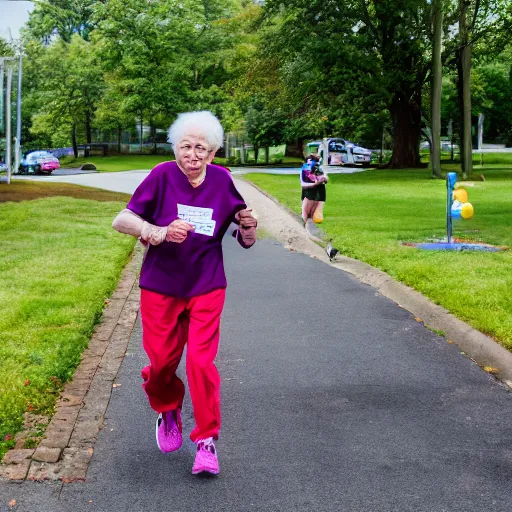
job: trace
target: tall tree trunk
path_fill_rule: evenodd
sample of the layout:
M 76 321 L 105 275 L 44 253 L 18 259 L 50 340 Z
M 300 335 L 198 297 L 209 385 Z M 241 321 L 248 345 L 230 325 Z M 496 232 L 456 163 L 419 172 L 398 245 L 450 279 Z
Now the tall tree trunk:
M 468 4 L 465 0 L 459 0 L 460 15 L 459 20 L 460 50 L 458 53 L 458 66 L 459 106 L 461 113 L 461 163 L 464 180 L 470 178 L 472 173 L 472 151 L 471 120 L 472 109 L 471 100 L 471 88 L 470 75 L 471 69 L 472 49 L 469 43 L 469 36 L 467 16 Z
M 381 148 L 378 161 L 379 165 L 382 165 L 383 161 L 384 144 L 385 140 L 385 131 L 383 127 L 382 131 L 381 142 Z
M 153 143 L 152 153 L 154 156 L 157 152 L 156 133 L 156 128 L 153 124 L 153 122 L 151 118 L 150 121 L 150 131 Z
M 86 112 L 85 115 L 85 125 L 86 139 L 86 143 L 84 153 L 85 158 L 89 157 L 90 149 L 90 145 L 92 141 L 91 126 L 91 117 L 90 112 Z
M 122 130 L 121 125 L 118 125 L 117 130 L 117 151 L 120 156 L 121 153 L 121 144 Z
M 245 164 L 246 162 L 245 143 L 242 139 L 240 146 L 241 150 L 240 155 L 240 160 L 241 164 Z
M 225 147 L 224 145 L 225 153 L 225 157 L 228 161 L 228 165 L 229 165 L 230 151 L 230 136 L 229 132 L 225 134 Z
M 430 163 L 433 177 L 442 178 L 440 153 L 441 145 L 440 137 L 441 129 L 441 106 L 442 84 L 442 67 L 441 56 L 442 34 L 442 21 L 443 17 L 442 6 L 442 0 L 433 0 L 432 4 L 433 16 L 433 29 L 434 29 L 432 65 L 433 70 L 432 81 L 431 106 L 432 139 L 430 155 Z
M 302 159 L 304 156 L 303 152 L 303 148 L 304 138 L 299 138 L 295 140 L 295 144 L 286 144 L 285 155 L 287 157 L 297 157 Z
M 140 117 L 140 152 L 142 155 L 143 151 L 143 116 L 141 112 Z
M 78 149 L 76 133 L 76 125 L 77 124 L 73 123 L 72 128 L 72 134 L 71 132 L 72 140 L 72 144 L 74 156 L 75 159 L 78 158 Z
M 389 167 L 395 168 L 420 167 L 420 158 L 419 149 L 421 130 L 421 87 L 410 95 L 406 95 L 401 91 L 397 91 L 394 96 L 390 107 L 390 111 L 393 128 L 393 150 L 390 162 Z

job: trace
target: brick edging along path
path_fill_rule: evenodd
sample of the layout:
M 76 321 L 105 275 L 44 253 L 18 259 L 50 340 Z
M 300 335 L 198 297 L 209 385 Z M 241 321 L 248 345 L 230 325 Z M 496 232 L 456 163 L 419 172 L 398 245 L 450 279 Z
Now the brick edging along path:
M 57 404 L 56 411 L 47 428 L 44 437 L 36 449 L 13 449 L 6 453 L 0 466 L 0 478 L 11 480 L 60 480 L 64 482 L 85 481 L 88 465 L 94 450 L 94 444 L 103 425 L 104 416 L 109 403 L 114 382 L 122 361 L 136 320 L 139 307 L 139 291 L 137 277 L 143 254 L 143 248 L 138 244 L 131 259 L 122 272 L 120 280 L 86 349 L 71 381 L 66 384 Z

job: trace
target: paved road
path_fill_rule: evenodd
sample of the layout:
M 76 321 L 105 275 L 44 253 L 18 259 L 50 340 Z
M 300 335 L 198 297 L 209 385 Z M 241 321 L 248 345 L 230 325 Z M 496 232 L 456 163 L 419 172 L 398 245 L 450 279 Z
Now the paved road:
M 141 389 L 139 373 L 146 360 L 140 346 L 140 327 L 135 328 L 107 413 L 85 484 L 5 484 L 0 487 L 0 508 L 16 498 L 16 512 L 61 512 L 244 511 L 471 512 L 512 510 L 512 395 L 452 346 L 414 320 L 410 314 L 349 275 L 309 257 L 290 251 L 267 239 L 249 251 L 238 248 L 232 239 L 225 244 L 229 285 L 218 364 L 223 378 L 222 396 L 224 429 L 218 445 L 223 474 L 215 480 L 192 477 L 193 446 L 188 442 L 177 454 L 161 455 L 154 442 L 154 418 Z M 190 405 L 186 403 L 185 429 L 191 429 Z
M 71 183 L 80 185 L 93 186 L 110 190 L 131 193 L 145 176 L 149 173 L 149 170 L 140 170 L 110 173 L 100 173 L 88 171 L 81 171 L 78 169 L 57 169 L 51 176 L 41 175 L 17 175 L 12 178 L 17 179 L 24 179 Z M 258 173 L 288 175 L 298 175 L 300 172 L 300 168 L 287 168 L 231 167 L 232 175 L 242 175 L 250 173 Z M 330 174 L 348 174 L 365 171 L 370 169 L 358 168 L 344 168 L 339 171 L 331 171 Z
M 141 170 L 139 171 L 133 171 L 110 173 L 82 173 L 61 175 L 49 176 L 16 176 L 16 179 L 20 179 L 39 180 L 47 182 L 54 182 L 69 183 L 100 188 L 113 191 L 125 192 L 131 194 L 149 172 L 148 170 Z

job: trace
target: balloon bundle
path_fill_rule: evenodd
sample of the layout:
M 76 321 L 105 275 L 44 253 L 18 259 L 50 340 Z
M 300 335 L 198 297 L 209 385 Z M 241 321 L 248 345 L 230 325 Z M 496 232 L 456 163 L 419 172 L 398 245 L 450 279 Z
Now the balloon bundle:
M 472 205 L 468 200 L 468 195 L 466 190 L 462 188 L 458 188 L 453 191 L 453 202 L 451 208 L 451 213 L 452 219 L 469 219 L 473 217 L 474 213 L 474 209 Z

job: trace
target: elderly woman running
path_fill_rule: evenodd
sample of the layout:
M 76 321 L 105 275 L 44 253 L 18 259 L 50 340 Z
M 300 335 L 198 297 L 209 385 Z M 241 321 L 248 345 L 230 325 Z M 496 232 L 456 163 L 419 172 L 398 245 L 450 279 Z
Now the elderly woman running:
M 176 371 L 187 342 L 186 370 L 196 424 L 189 437 L 198 445 L 192 473 L 219 474 L 219 465 L 214 442 L 218 437 L 221 424 L 220 405 L 220 378 L 214 363 L 218 348 L 220 320 L 225 298 L 226 280 L 223 263 L 222 239 L 233 221 L 239 227 L 232 232 L 242 247 L 249 248 L 255 243 L 257 222 L 236 188 L 227 169 L 211 164 L 216 152 L 223 143 L 223 130 L 217 118 L 208 111 L 181 114 L 169 130 L 169 140 L 173 145 L 176 161 L 162 163 L 156 166 L 136 190 L 127 207 L 118 214 L 112 225 L 117 231 L 139 237 L 148 246 L 140 275 L 143 346 L 151 363 L 142 370 L 143 386 L 151 406 L 158 414 L 156 425 L 156 438 L 159 449 L 165 453 L 179 449 L 182 443 L 181 411 L 185 388 Z

